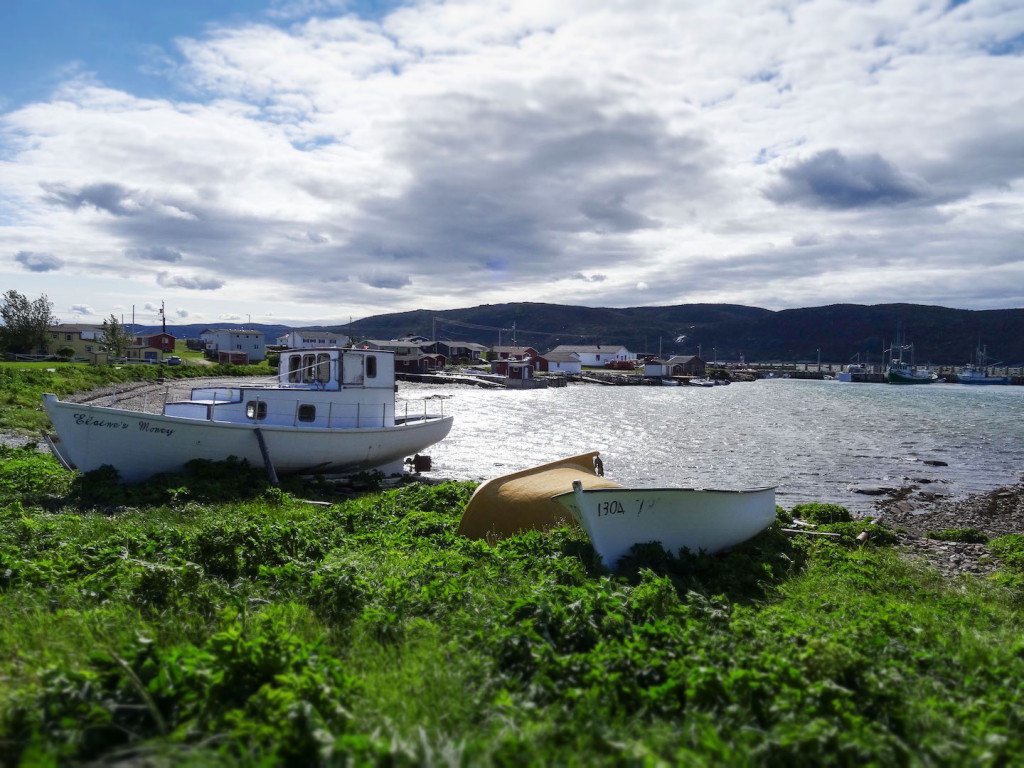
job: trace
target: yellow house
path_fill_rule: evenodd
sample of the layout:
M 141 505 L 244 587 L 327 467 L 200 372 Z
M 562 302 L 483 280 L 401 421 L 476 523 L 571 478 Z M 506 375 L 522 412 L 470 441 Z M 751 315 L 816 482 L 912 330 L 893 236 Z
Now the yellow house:
M 67 324 L 59 324 L 49 328 L 47 332 L 47 342 L 45 350 L 47 354 L 56 355 L 58 351 L 66 348 L 74 351 L 72 359 L 93 362 L 98 362 L 96 357 L 102 353 L 103 358 L 106 354 L 102 348 L 101 341 L 103 330 L 101 325 Z

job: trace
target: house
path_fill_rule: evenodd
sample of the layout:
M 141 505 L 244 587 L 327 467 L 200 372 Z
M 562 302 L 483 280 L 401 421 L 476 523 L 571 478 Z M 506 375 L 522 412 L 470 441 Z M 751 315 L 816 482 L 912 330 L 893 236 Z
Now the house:
M 351 345 L 351 340 L 349 336 L 320 330 L 294 330 L 276 339 L 275 344 L 291 349 L 322 347 L 342 347 Z
M 451 361 L 473 362 L 481 360 L 487 346 L 471 342 L 448 340 L 450 341 L 437 341 L 421 348 L 425 351 L 444 355 Z
M 526 346 L 510 346 L 504 345 L 490 347 L 490 360 L 516 360 L 520 361 L 533 359 L 539 357 L 539 353 L 535 348 Z
M 102 344 L 103 332 L 103 325 L 75 324 L 60 324 L 50 327 L 47 331 L 47 337 L 45 352 L 51 355 L 56 355 L 61 349 L 69 349 L 73 351 L 72 359 L 96 362 L 96 355 L 105 352 Z
M 538 360 L 538 370 L 554 373 L 563 373 L 578 374 L 582 372 L 582 363 L 578 354 L 574 352 L 560 352 L 556 349 L 541 356 Z
M 265 338 L 263 333 L 255 330 L 231 329 L 206 329 L 200 333 L 200 337 L 205 343 L 206 356 L 220 361 L 236 363 L 241 360 L 243 364 L 265 360 L 266 355 Z
M 548 354 L 557 353 L 562 354 L 575 352 L 578 356 L 583 367 L 603 367 L 610 362 L 635 361 L 637 356 L 621 345 L 561 345 L 556 347 Z
M 673 356 L 666 361 L 666 366 L 668 370 L 668 375 L 673 376 L 684 375 L 704 377 L 706 366 L 704 361 L 699 357 L 695 355 L 688 356 Z
M 367 340 L 363 343 L 367 348 L 391 351 L 395 352 L 395 371 L 402 373 L 423 373 L 443 369 L 447 362 L 446 355 L 424 351 L 423 347 L 429 347 L 432 343 L 426 340 L 408 339 L 399 340 Z
M 658 378 L 669 376 L 669 367 L 666 360 L 655 358 L 644 362 L 643 369 L 643 376 Z
M 126 358 L 132 362 L 144 362 L 155 363 L 162 362 L 166 355 L 174 352 L 176 339 L 173 335 L 164 332 L 148 336 L 136 336 L 126 351 Z

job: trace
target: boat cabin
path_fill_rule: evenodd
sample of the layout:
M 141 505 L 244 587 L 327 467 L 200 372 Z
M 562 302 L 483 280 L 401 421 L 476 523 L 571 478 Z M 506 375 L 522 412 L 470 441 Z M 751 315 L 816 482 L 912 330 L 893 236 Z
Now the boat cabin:
M 189 400 L 166 403 L 164 415 L 213 421 L 332 429 L 337 428 L 388 427 L 396 425 L 394 352 L 327 347 L 311 349 L 290 349 L 281 352 L 276 384 L 251 386 L 193 388 Z M 415 414 L 398 414 L 397 422 L 402 423 Z

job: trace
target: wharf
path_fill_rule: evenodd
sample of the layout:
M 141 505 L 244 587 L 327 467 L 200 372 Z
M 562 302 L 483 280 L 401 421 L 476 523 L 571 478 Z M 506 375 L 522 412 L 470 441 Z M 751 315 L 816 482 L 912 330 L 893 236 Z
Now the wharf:
M 418 383 L 445 384 L 465 384 L 490 389 L 502 389 L 506 388 L 502 380 L 490 380 L 480 377 L 468 375 L 436 374 L 423 374 L 400 372 L 395 374 L 396 380 Z

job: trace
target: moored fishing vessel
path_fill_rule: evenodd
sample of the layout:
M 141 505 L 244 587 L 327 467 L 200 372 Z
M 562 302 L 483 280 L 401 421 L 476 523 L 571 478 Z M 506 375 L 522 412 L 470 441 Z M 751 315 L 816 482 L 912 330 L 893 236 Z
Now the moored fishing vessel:
M 282 351 L 278 376 L 273 384 L 263 385 L 193 388 L 189 399 L 166 403 L 159 415 L 123 408 L 64 402 L 52 394 L 43 395 L 44 405 L 59 439 L 53 448 L 63 463 L 86 472 L 107 465 L 113 466 L 125 482 L 137 482 L 157 473 L 179 471 L 192 459 L 223 460 L 233 456 L 267 468 L 268 473 L 329 473 L 396 467 L 406 455 L 416 453 L 443 439 L 451 429 L 453 417 L 427 411 L 427 404 L 396 410 L 393 352 L 327 348 Z
M 1004 385 L 1009 384 L 1009 376 L 989 375 L 989 366 L 986 361 L 987 356 L 985 347 L 979 347 L 976 351 L 974 362 L 966 365 L 957 375 L 958 382 L 963 384 L 980 385 Z
M 938 376 L 927 367 L 915 365 L 913 361 L 913 344 L 902 344 L 897 340 L 896 345 L 884 351 L 890 355 L 889 362 L 886 368 L 886 381 L 891 384 L 930 384 L 938 381 Z M 909 351 L 911 359 L 909 363 L 905 361 L 903 355 Z

